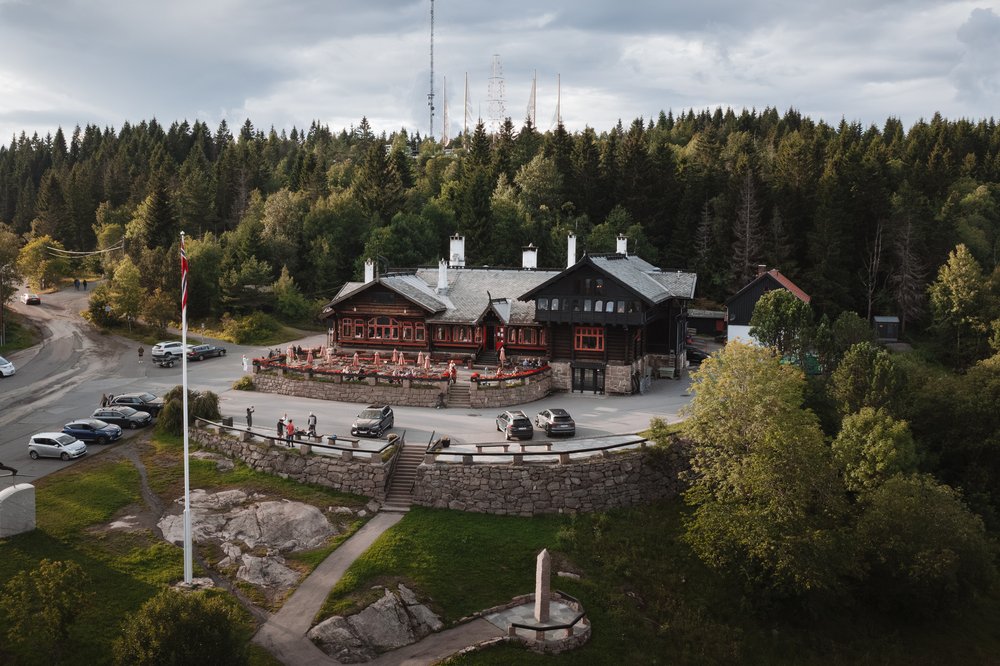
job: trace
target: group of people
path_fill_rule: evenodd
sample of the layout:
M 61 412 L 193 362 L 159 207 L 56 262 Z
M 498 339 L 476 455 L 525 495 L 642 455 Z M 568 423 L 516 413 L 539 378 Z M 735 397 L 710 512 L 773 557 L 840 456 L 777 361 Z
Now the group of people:
M 309 412 L 307 419 L 307 429 L 303 431 L 297 428 L 292 418 L 288 417 L 287 413 L 278 419 L 276 429 L 278 438 L 284 438 L 287 447 L 293 447 L 293 438 L 297 435 L 315 437 L 317 436 L 317 417 L 313 412 Z M 252 415 L 255 408 L 251 405 L 247 410 L 247 425 L 248 431 L 252 426 Z
M 80 279 L 74 277 L 74 286 L 76 290 L 79 290 L 82 284 L 83 290 L 86 291 L 88 287 L 88 283 L 86 279 L 82 280 L 82 283 Z
M 100 407 L 107 407 L 113 403 L 114 395 L 112 394 L 102 394 L 102 397 Z

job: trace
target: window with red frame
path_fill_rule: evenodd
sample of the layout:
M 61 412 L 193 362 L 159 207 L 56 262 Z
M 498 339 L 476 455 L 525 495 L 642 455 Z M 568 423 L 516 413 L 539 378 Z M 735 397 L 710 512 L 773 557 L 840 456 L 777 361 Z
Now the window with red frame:
M 579 326 L 575 328 L 574 341 L 574 349 L 578 351 L 604 351 L 604 330 L 600 327 L 587 327 Z
M 341 319 L 341 325 L 340 330 L 341 338 L 349 338 L 352 336 L 353 328 L 353 320 L 349 318 Z
M 424 341 L 426 337 L 426 329 L 424 323 L 416 323 L 414 326 L 414 340 L 420 342 Z
M 354 319 L 354 338 L 364 338 L 364 321 L 361 319 Z
M 402 340 L 410 343 L 413 339 L 413 323 L 402 323 Z
M 392 340 L 399 339 L 399 324 L 398 320 L 384 316 L 380 316 L 368 320 L 369 338 L 377 339 Z

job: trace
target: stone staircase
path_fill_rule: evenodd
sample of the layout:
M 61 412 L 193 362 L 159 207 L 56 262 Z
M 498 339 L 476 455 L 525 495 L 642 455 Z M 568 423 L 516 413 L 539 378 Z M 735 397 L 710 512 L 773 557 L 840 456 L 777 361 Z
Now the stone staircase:
M 412 503 L 412 491 L 416 476 L 416 470 L 423 460 L 426 446 L 419 443 L 406 443 L 399 455 L 382 509 L 391 512 L 407 512 Z
M 482 350 L 476 355 L 476 366 L 484 366 L 488 367 L 491 366 L 495 369 L 499 364 L 499 353 L 495 350 L 492 351 Z
M 457 382 L 457 383 L 449 385 L 447 397 L 447 407 L 458 407 L 471 408 L 470 385 L 465 382 Z

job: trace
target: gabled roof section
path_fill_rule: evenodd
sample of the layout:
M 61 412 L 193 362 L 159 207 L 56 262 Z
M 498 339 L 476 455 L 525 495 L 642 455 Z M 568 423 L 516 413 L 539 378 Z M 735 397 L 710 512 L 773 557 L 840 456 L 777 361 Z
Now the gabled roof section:
M 447 272 L 448 286 L 444 292 L 437 293 L 429 286 L 436 298 L 447 305 L 447 309 L 437 312 L 429 321 L 440 323 L 471 323 L 479 321 L 490 306 L 488 294 L 494 299 L 494 311 L 509 324 L 534 324 L 534 304 L 516 300 L 520 294 L 557 275 L 560 271 L 492 268 L 460 268 L 450 267 Z M 437 285 L 438 268 L 419 268 L 415 274 L 418 279 L 428 285 Z M 509 311 L 505 316 L 496 306 L 496 301 L 507 299 Z
M 447 305 L 438 298 L 424 281 L 412 274 L 399 274 L 380 277 L 368 283 L 354 282 L 346 283 L 334 298 L 324 309 L 324 313 L 329 312 L 335 305 L 360 294 L 376 285 L 380 285 L 396 293 L 409 301 L 431 313 L 436 313 L 446 309 Z
M 807 304 L 811 301 L 811 297 L 777 269 L 771 269 L 755 278 L 734 295 L 727 299 L 726 303 L 727 305 L 740 297 L 753 286 L 762 281 L 767 280 L 772 280 L 782 287 L 788 290 L 800 300 Z
M 519 300 L 531 300 L 540 291 L 586 266 L 591 266 L 636 294 L 649 304 L 657 304 L 672 298 L 690 299 L 694 297 L 697 274 L 679 271 L 673 272 L 663 272 L 659 268 L 636 256 L 618 254 L 608 255 L 585 255 L 576 264 L 520 296 Z

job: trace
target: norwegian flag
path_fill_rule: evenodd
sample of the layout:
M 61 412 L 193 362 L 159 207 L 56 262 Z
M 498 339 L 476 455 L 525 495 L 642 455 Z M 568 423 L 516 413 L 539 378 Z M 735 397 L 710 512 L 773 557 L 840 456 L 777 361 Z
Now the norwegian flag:
M 180 249 L 181 271 L 181 286 L 182 310 L 186 310 L 187 300 L 188 266 L 188 261 L 186 255 L 184 233 L 181 234 Z

